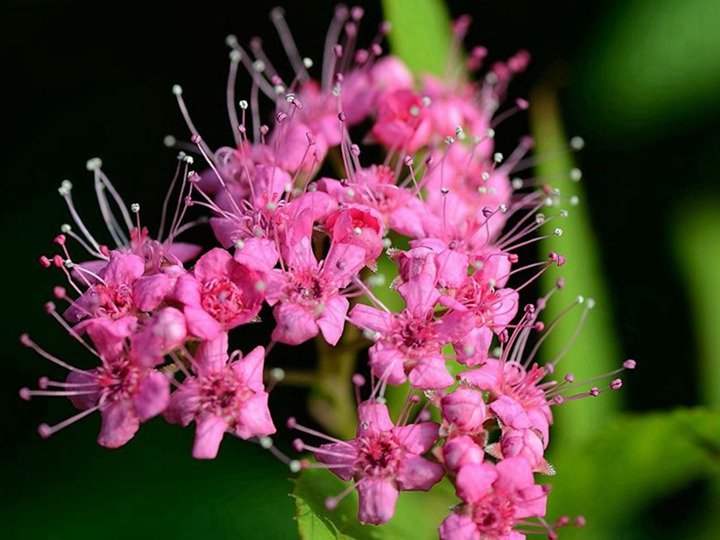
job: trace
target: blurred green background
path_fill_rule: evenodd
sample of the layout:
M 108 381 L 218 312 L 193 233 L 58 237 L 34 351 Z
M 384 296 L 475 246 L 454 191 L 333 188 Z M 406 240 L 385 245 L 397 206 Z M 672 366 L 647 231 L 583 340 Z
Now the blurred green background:
M 495 2 L 450 1 L 451 15 L 471 14 L 475 20 L 466 43 L 486 45 L 492 59 L 504 59 L 520 47 L 530 49 L 534 63 L 511 87 L 511 97 L 548 96 L 559 99 L 559 117 L 548 106 L 530 114 L 553 122 L 568 135 L 582 134 L 587 146 L 574 160 L 584 171 L 578 215 L 586 217 L 590 241 L 566 231 L 568 249 L 580 243 L 595 253 L 597 282 L 568 284 L 588 296 L 604 296 L 594 289 L 604 283 L 606 299 L 588 322 L 605 328 L 583 352 L 588 375 L 633 356 L 640 363 L 615 403 L 595 401 L 588 405 L 624 411 L 618 419 L 567 418 L 557 428 L 559 446 L 551 449 L 558 469 L 553 511 L 586 514 L 590 525 L 573 538 L 716 538 L 720 525 L 720 421 L 697 407 L 720 408 L 720 179 L 715 152 L 720 145 L 720 3 L 714 0 Z M 36 257 L 51 250 L 50 240 L 69 216 L 55 189 L 64 177 L 73 180 L 78 207 L 97 228 L 100 222 L 84 160 L 97 155 L 128 202 L 141 202 L 145 222 L 158 224 L 151 209 L 159 209 L 174 168 L 174 153 L 161 146 L 165 134 L 187 134 L 169 88 L 180 82 L 197 126 L 212 147 L 231 142 L 224 101 L 227 54 L 224 35 L 235 32 L 242 43 L 259 34 L 271 58 L 283 58 L 266 13 L 277 3 L 177 2 L 161 7 L 128 3 L 36 2 L 5 1 L 0 33 L 4 87 L 1 223 L 4 253 L 2 361 L 7 370 L 0 399 L 6 414 L 0 451 L 0 535 L 4 538 L 297 538 L 290 474 L 257 446 L 227 439 L 216 462 L 200 462 L 190 459 L 191 431 L 151 420 L 125 448 L 113 452 L 94 445 L 100 418 L 91 417 L 44 442 L 35 433 L 37 423 L 59 421 L 74 412 L 66 400 L 19 401 L 17 389 L 58 371 L 17 343 L 18 334 L 27 330 L 42 344 L 66 359 L 88 360 L 41 311 L 59 274 L 39 268 Z M 289 21 L 303 54 L 319 59 L 333 1 L 285 2 Z M 270 397 L 279 423 L 303 405 L 306 392 L 281 386 Z M 520 135 L 538 128 L 521 115 L 498 128 L 498 147 L 507 153 Z M 281 348 L 274 355 L 279 366 L 309 361 L 310 347 L 299 352 Z M 380 2 L 367 2 L 364 35 L 371 37 L 381 16 Z M 570 271 L 584 278 L 583 259 Z M 289 435 L 279 435 L 278 445 L 288 447 Z M 424 28 L 416 27 L 417 42 L 424 40 Z M 618 358 L 603 357 L 614 345 Z M 548 159 L 548 168 L 569 165 Z M 258 337 L 240 336 L 239 346 Z

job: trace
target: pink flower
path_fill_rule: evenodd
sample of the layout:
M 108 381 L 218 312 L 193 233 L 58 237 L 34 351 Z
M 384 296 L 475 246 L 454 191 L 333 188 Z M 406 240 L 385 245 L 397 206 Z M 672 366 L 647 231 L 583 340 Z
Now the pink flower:
M 341 209 L 328 216 L 325 225 L 332 241 L 336 243 L 342 243 L 354 245 L 364 249 L 366 253 L 365 264 L 371 267 L 375 267 L 375 261 L 383 251 L 382 237 L 384 232 L 382 217 L 374 209 L 360 205 L 353 205 Z
M 421 457 L 437 441 L 439 426 L 431 422 L 396 427 L 391 420 L 386 406 L 373 401 L 362 402 L 358 408 L 359 425 L 356 439 L 346 442 L 323 444 L 313 452 L 318 460 L 331 466 L 330 470 L 344 480 L 354 479 L 359 495 L 359 505 L 358 518 L 361 523 L 381 524 L 386 522 L 392 517 L 399 491 L 426 491 L 442 479 L 443 471 L 440 465 Z
M 483 431 L 483 424 L 488 417 L 482 392 L 463 386 L 459 386 L 450 393 L 444 395 L 440 401 L 440 405 L 443 421 L 443 434 L 453 433 L 472 434 Z
M 228 335 L 222 332 L 215 340 L 202 342 L 194 355 L 192 366 L 196 375 L 187 377 L 176 391 L 172 393 L 165 416 L 168 421 L 186 426 L 194 420 L 196 424 L 195 440 L 193 448 L 193 457 L 200 459 L 212 459 L 216 456 L 224 434 L 229 432 L 243 439 L 266 436 L 276 432 L 268 408 L 268 394 L 264 388 L 262 377 L 265 352 L 263 347 L 257 347 L 246 356 L 238 359 L 228 358 Z
M 434 309 L 440 295 L 435 286 L 435 278 L 428 272 L 424 272 L 397 288 L 406 303 L 406 307 L 401 313 L 390 313 L 362 304 L 356 305 L 349 314 L 350 320 L 355 326 L 372 333 L 376 343 L 369 349 L 370 365 L 373 374 L 380 379 L 394 385 L 400 384 L 408 379 L 415 389 L 435 389 L 446 388 L 454 383 L 454 379 L 448 372 L 442 352 L 442 347 L 461 338 L 470 330 L 472 321 L 461 312 L 449 311 L 441 319 L 436 319 Z
M 513 529 L 520 521 L 528 518 L 544 516 L 547 496 L 543 487 L 535 485 L 531 467 L 522 457 L 506 458 L 495 465 L 486 462 L 467 464 L 460 468 L 456 478 L 456 492 L 463 502 L 441 525 L 439 531 L 441 540 L 495 539 L 502 540 L 519 540 L 526 537 Z
M 100 410 L 102 418 L 101 432 L 98 438 L 98 444 L 110 448 L 117 448 L 128 442 L 135 435 L 141 421 L 146 421 L 162 412 L 168 404 L 170 393 L 169 380 L 167 376 L 133 361 L 127 357 L 121 357 L 112 361 L 104 360 L 102 366 L 84 373 L 72 371 L 67 378 L 68 387 L 83 388 L 88 394 L 69 397 L 76 407 L 89 410 L 96 408 Z
M 131 336 L 131 348 L 134 359 L 144 365 L 153 365 L 162 359 L 166 355 L 185 342 L 187 335 L 187 328 L 185 318 L 181 311 L 172 307 L 165 307 L 160 310 L 150 319 L 144 323 L 142 329 Z
M 484 460 L 485 452 L 481 446 L 471 437 L 467 435 L 459 435 L 447 439 L 439 449 L 439 453 L 445 466 L 451 471 L 456 472 L 463 466 L 472 463 L 482 463 Z
M 380 143 L 389 148 L 408 154 L 413 154 L 428 143 L 433 132 L 431 123 L 427 115 L 427 109 L 421 96 L 409 89 L 399 89 L 382 94 L 378 101 L 377 117 L 372 129 L 372 134 Z
M 547 447 L 549 440 L 549 426 L 552 422 L 552 414 L 550 408 L 550 402 L 547 398 L 544 390 L 538 386 L 547 372 L 535 363 L 529 371 L 516 362 L 507 362 L 495 359 L 488 359 L 485 364 L 474 370 L 461 373 L 460 377 L 478 388 L 489 392 L 490 401 L 489 408 L 497 416 L 501 423 L 514 429 L 524 429 L 533 428 L 541 437 L 543 447 Z
M 249 322 L 259 314 L 263 299 L 262 287 L 257 287 L 261 277 L 258 273 L 235 261 L 227 251 L 215 247 L 200 258 L 193 269 L 193 274 L 185 274 L 178 278 L 175 286 L 174 297 L 185 306 L 183 310 L 185 316 L 188 330 L 191 334 L 201 339 L 217 339 L 222 332 Z
M 334 345 L 338 342 L 343 332 L 349 301 L 340 291 L 349 284 L 365 263 L 366 253 L 364 249 L 355 245 L 340 243 L 333 243 L 325 259 L 319 264 L 312 251 L 309 237 L 302 237 L 297 244 L 286 246 L 286 271 L 276 269 L 268 274 L 266 296 L 268 303 L 275 306 L 273 313 L 277 323 L 271 338 L 280 342 L 294 345 L 302 343 L 321 333 L 329 344 Z

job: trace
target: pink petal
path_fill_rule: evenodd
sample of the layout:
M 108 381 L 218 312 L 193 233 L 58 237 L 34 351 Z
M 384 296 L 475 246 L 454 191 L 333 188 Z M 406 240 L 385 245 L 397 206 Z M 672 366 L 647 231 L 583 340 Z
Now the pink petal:
M 379 342 L 372 346 L 369 350 L 369 363 L 371 371 L 376 377 L 393 385 L 399 385 L 406 381 L 407 377 L 404 368 L 404 355 L 397 349 L 393 347 L 389 347 Z
M 67 377 L 66 382 L 72 385 L 79 384 L 87 385 L 89 384 L 93 386 L 84 386 L 83 389 L 89 392 L 88 394 L 69 396 L 69 399 L 76 408 L 85 410 L 95 406 L 100 398 L 100 388 L 97 384 L 97 380 L 94 369 L 92 372 L 82 372 L 70 371 Z
M 101 429 L 98 439 L 98 444 L 104 447 L 111 448 L 117 448 L 124 445 L 132 438 L 139 428 L 139 420 L 134 411 L 132 401 L 125 399 L 120 399 L 108 405 L 101 410 L 102 423 Z
M 439 284 L 448 288 L 455 289 L 461 286 L 468 276 L 468 268 L 469 264 L 467 255 L 453 250 L 444 250 L 436 256 L 436 264 L 438 271 L 437 276 Z
M 310 312 L 302 306 L 291 303 L 277 304 L 273 311 L 277 324 L 272 334 L 272 339 L 282 343 L 293 345 L 297 345 L 306 341 L 312 338 L 318 334 L 319 329 L 314 318 Z
M 342 467 L 332 467 L 329 470 L 343 480 L 348 481 L 354 476 L 354 463 L 357 458 L 357 450 L 354 440 L 347 443 L 336 443 L 324 444 L 319 447 L 322 451 L 313 452 L 314 456 L 319 462 L 331 465 L 345 465 Z
M 110 254 L 110 261 L 104 269 L 102 276 L 105 282 L 117 285 L 122 284 L 130 284 L 143 275 L 145 268 L 145 263 L 143 259 L 135 254 L 127 253 L 124 254 L 113 250 Z
M 349 306 L 349 301 L 343 296 L 337 295 L 328 300 L 325 304 L 325 308 L 322 314 L 316 322 L 325 339 L 330 345 L 335 346 L 338 342 L 343 332 L 345 324 L 345 319 Z
M 193 366 L 202 374 L 217 372 L 224 368 L 228 359 L 228 334 L 222 331 L 215 339 L 202 341 L 193 355 L 197 365 Z
M 340 288 L 347 286 L 355 275 L 365 266 L 366 251 L 358 246 L 345 243 L 333 243 L 330 248 L 321 271 L 323 275 L 328 277 L 331 283 Z
M 158 307 L 164 299 L 170 288 L 170 278 L 164 273 L 148 276 L 144 276 L 137 279 L 133 285 L 133 299 L 137 308 L 141 311 L 147 312 L 152 311 Z
M 234 245 L 241 238 L 245 235 L 244 228 L 238 223 L 226 218 L 214 217 L 210 219 L 210 224 L 215 236 L 218 241 L 224 248 L 228 249 Z
M 192 454 L 195 459 L 214 459 L 218 452 L 221 441 L 228 426 L 224 419 L 218 417 L 212 414 L 206 414 L 201 417 L 196 419 L 196 428 Z
M 526 429 L 532 426 L 531 422 L 522 405 L 508 396 L 501 395 L 494 401 L 489 406 L 492 411 L 497 415 L 499 419 L 504 425 L 509 426 L 515 429 Z
M 498 387 L 501 374 L 501 362 L 495 359 L 489 359 L 481 367 L 470 371 L 461 372 L 460 377 L 466 380 L 475 386 L 482 390 L 491 391 L 495 391 Z
M 444 475 L 443 467 L 439 464 L 428 460 L 418 456 L 408 456 L 401 462 L 396 479 L 400 490 L 407 491 L 427 491 L 440 481 Z
M 471 463 L 460 468 L 456 478 L 456 488 L 457 494 L 464 502 L 473 503 L 478 501 L 490 491 L 498 475 L 493 466 L 486 463 Z
M 203 251 L 203 247 L 195 244 L 180 242 L 175 242 L 164 245 L 165 255 L 176 258 L 179 262 L 183 263 L 191 260 L 198 256 Z
M 379 525 L 386 522 L 393 516 L 397 499 L 399 493 L 391 481 L 382 478 L 364 477 L 357 485 L 359 496 L 359 500 L 358 519 L 361 524 L 372 524 Z
M 443 521 L 439 528 L 439 536 L 440 540 L 481 540 L 480 534 L 477 526 L 470 516 L 462 515 L 453 513 Z
M 256 392 L 260 392 L 264 391 L 263 378 L 263 368 L 265 357 L 265 349 L 261 346 L 257 346 L 248 354 L 243 357 L 239 360 L 232 363 L 232 370 L 244 383 L 248 388 Z
M 220 248 L 213 248 L 199 259 L 194 268 L 193 272 L 195 276 L 199 281 L 204 282 L 219 278 L 228 277 L 233 259 L 229 252 Z
M 172 296 L 174 300 L 188 306 L 200 307 L 201 298 L 201 284 L 192 274 L 186 273 L 177 278 L 175 287 Z
M 235 429 L 236 435 L 243 439 L 247 439 L 253 437 L 262 437 L 270 435 L 276 432 L 268 406 L 268 394 L 265 392 L 259 392 L 245 402 L 238 412 L 238 423 Z
M 399 287 L 398 291 L 405 301 L 409 312 L 418 317 L 424 317 L 436 304 L 440 296 L 440 294 L 435 287 L 435 281 L 434 277 L 428 273 L 424 272 L 414 277 Z
M 432 422 L 423 422 L 425 423 L 413 424 L 400 427 L 396 427 L 393 431 L 398 442 L 411 454 L 425 454 L 439 438 L 439 424 Z
M 413 369 L 409 373 L 408 377 L 413 388 L 421 390 L 434 390 L 446 388 L 454 384 L 456 379 L 448 372 L 445 362 L 442 356 L 428 356 L 419 361 Z
M 464 435 L 448 438 L 441 447 L 442 451 L 443 461 L 447 468 L 453 471 L 456 471 L 463 466 L 472 463 L 482 463 L 484 460 L 485 453 L 482 447 L 477 444 L 470 436 Z
M 499 297 L 498 301 L 493 304 L 493 330 L 497 333 L 501 333 L 505 328 L 515 317 L 517 313 L 519 305 L 519 296 L 518 292 L 512 289 L 501 289 L 496 292 Z
M 223 332 L 222 326 L 215 319 L 202 309 L 197 307 L 185 306 L 184 313 L 188 330 L 190 334 L 200 339 L 207 340 L 213 340 L 218 338 Z
M 278 263 L 278 253 L 274 241 L 264 238 L 251 238 L 243 241 L 243 247 L 235 251 L 234 258 L 237 262 L 253 270 L 263 273 L 269 272 Z
M 104 357 L 109 360 L 113 360 L 117 358 L 124 352 L 126 339 L 133 335 L 137 327 L 137 318 L 133 316 L 126 316 L 116 320 L 102 318 L 95 318 L 89 319 L 75 326 L 76 332 L 81 333 L 86 332 L 92 341 L 98 352 Z
M 386 312 L 369 306 L 364 304 L 356 304 L 350 312 L 349 317 L 352 324 L 363 330 L 367 329 L 384 334 L 389 331 L 393 321 L 393 315 Z
M 168 422 L 187 426 L 194 418 L 201 403 L 201 389 L 196 379 L 192 378 L 186 378 L 180 386 L 172 392 L 168 406 L 165 410 L 163 416 Z
M 436 326 L 438 337 L 443 343 L 456 342 L 465 337 L 475 326 L 475 318 L 471 313 L 460 311 L 451 311 L 442 317 Z
M 145 421 L 163 412 L 169 403 L 170 395 L 170 383 L 167 376 L 159 372 L 152 370 L 145 378 L 140 385 L 134 399 L 134 404 L 135 410 L 140 421 Z
M 387 406 L 374 400 L 361 402 L 358 406 L 358 416 L 359 424 L 357 430 L 357 437 L 361 437 L 370 434 L 377 434 L 392 430 L 395 426 L 390 418 Z

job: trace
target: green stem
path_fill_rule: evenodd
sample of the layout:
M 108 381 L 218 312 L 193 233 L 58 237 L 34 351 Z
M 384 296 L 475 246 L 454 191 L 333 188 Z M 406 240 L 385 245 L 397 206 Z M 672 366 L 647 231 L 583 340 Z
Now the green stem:
M 337 436 L 349 438 L 354 437 L 357 420 L 356 406 L 351 379 L 355 371 L 357 359 L 357 354 L 360 348 L 359 331 L 352 326 L 347 325 L 345 329 L 343 336 L 337 346 L 328 345 L 320 335 L 315 339 L 318 355 L 317 369 L 308 405 L 310 413 L 316 421 L 331 433 Z

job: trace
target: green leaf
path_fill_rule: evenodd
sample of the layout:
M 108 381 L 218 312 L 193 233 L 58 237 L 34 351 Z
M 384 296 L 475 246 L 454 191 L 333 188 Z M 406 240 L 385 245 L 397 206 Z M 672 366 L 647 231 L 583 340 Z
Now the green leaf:
M 700 409 L 681 409 L 674 412 L 618 417 L 601 432 L 580 444 L 565 448 L 557 454 L 553 463 L 559 473 L 553 479 L 553 489 L 549 498 L 549 516 L 568 515 L 585 515 L 589 526 L 579 531 L 563 530 L 562 539 L 579 539 L 634 538 L 639 513 L 655 502 L 700 479 L 720 475 L 720 412 Z
M 402 59 L 414 73 L 430 73 L 438 76 L 443 74 L 451 53 L 451 33 L 450 18 L 443 0 L 383 0 L 382 4 L 386 19 L 392 23 L 392 30 L 388 36 L 393 54 Z
M 626 132 L 656 136 L 661 126 L 669 127 L 707 114 L 709 109 L 719 110 L 720 102 L 717 98 L 720 87 L 720 3 L 716 0 L 640 0 L 632 2 L 618 2 L 615 11 L 607 13 L 607 21 L 602 25 L 588 48 L 590 53 L 582 62 L 587 67 L 579 91 L 587 102 L 582 105 L 594 121 L 600 121 L 611 133 Z
M 295 483 L 295 489 L 292 495 L 296 502 L 298 526 L 301 536 L 304 540 L 347 539 L 362 540 L 402 540 L 410 538 L 414 540 L 435 540 L 437 536 L 437 528 L 449 512 L 449 507 L 457 503 L 449 483 L 443 481 L 428 492 L 401 492 L 393 518 L 383 526 L 360 525 L 357 519 L 357 492 L 354 490 L 340 502 L 334 510 L 328 510 L 325 505 L 325 500 L 344 491 L 349 485 L 328 471 L 320 469 L 306 469 L 300 474 Z
M 686 204 L 680 209 L 676 221 L 678 225 L 670 229 L 675 232 L 674 242 L 675 248 L 679 255 L 677 259 L 685 276 L 692 304 L 693 327 L 698 335 L 700 360 L 699 364 L 701 393 L 702 399 L 706 404 L 720 408 L 720 309 L 720 275 L 716 272 L 720 265 L 720 202 L 705 198 L 701 200 L 694 200 Z
M 568 217 L 551 222 L 543 232 L 550 235 L 557 226 L 565 231 L 562 237 L 553 236 L 541 242 L 541 254 L 555 251 L 568 257 L 564 266 L 553 268 L 545 273 L 542 280 L 543 290 L 550 290 L 561 275 L 565 280 L 565 287 L 554 295 L 546 310 L 545 323 L 549 323 L 579 295 L 594 299 L 595 307 L 589 314 L 587 322 L 571 348 L 557 366 L 560 373 L 573 373 L 578 381 L 609 372 L 618 367 L 622 361 L 617 340 L 613 330 L 611 308 L 598 251 L 598 245 L 582 196 L 581 185 L 570 180 L 570 172 L 573 167 L 573 159 L 569 152 L 558 153 L 557 150 L 567 145 L 555 91 L 547 87 L 537 87 L 531 96 L 530 119 L 538 155 L 551 154 L 542 158 L 537 168 L 537 176 L 558 189 L 563 196 L 579 195 L 580 205 L 561 204 L 568 210 Z M 553 434 L 555 446 L 561 448 L 567 442 L 583 439 L 596 431 L 621 404 L 621 396 L 614 392 L 604 394 L 597 400 L 580 400 L 555 408 L 556 423 Z M 550 360 L 573 339 L 583 307 L 579 306 L 552 331 L 545 343 L 542 351 L 545 360 Z M 548 208 L 545 213 L 549 215 L 557 212 L 558 208 Z

